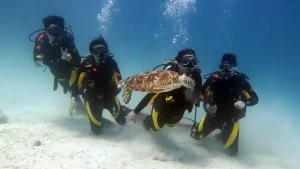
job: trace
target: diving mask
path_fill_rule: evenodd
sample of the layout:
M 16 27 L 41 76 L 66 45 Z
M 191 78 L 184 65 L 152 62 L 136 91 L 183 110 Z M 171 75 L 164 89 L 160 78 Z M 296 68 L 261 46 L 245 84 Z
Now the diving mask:
M 229 72 L 235 71 L 237 68 L 236 69 L 235 65 L 231 64 L 220 64 L 219 67 L 222 71 Z
M 196 67 L 197 65 L 198 60 L 196 59 L 194 55 L 190 55 L 183 57 L 181 61 L 181 64 L 185 67 Z
M 221 75 L 226 79 L 227 79 L 233 76 L 235 73 L 237 69 L 234 64 L 221 64 L 222 65 L 219 65 L 220 70 L 221 68 Z
M 48 34 L 51 36 L 56 37 L 60 37 L 64 36 L 65 32 L 65 30 L 59 27 L 54 27 L 56 26 L 52 27 L 49 27 L 47 30 Z
M 96 56 L 100 57 L 102 52 L 103 55 L 108 55 L 109 53 L 108 49 L 105 47 L 95 47 L 97 48 L 92 48 L 91 52 L 92 52 L 93 55 Z

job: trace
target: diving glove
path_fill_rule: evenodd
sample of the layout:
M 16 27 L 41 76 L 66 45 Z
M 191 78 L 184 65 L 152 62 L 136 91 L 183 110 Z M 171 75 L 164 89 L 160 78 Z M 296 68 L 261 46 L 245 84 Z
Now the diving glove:
M 62 59 L 67 61 L 70 62 L 71 58 L 72 58 L 70 54 L 67 53 L 67 49 L 68 50 L 67 48 L 64 52 L 62 47 L 61 46 L 60 50 L 61 48 L 62 55 Z
M 233 105 L 238 109 L 243 109 L 245 107 L 245 103 L 242 101 L 238 101 Z
M 131 121 L 135 122 L 136 120 L 137 114 L 134 113 L 134 111 L 131 111 L 130 114 L 129 112 L 127 116 L 125 116 L 126 121 Z
M 69 115 L 72 116 L 73 111 L 76 107 L 76 102 L 75 97 L 71 97 L 71 99 L 69 111 Z
M 216 105 L 210 106 L 212 105 L 208 104 L 207 103 L 206 108 L 211 115 L 214 116 L 215 115 L 217 110 L 217 106 Z

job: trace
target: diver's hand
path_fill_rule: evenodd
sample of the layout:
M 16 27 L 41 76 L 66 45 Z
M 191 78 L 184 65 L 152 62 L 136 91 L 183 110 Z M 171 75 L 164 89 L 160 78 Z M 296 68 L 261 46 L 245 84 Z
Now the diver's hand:
M 35 66 L 35 67 L 40 68 L 38 67 L 43 67 L 39 61 L 37 60 L 38 61 L 33 61 Z
M 62 59 L 67 61 L 70 62 L 71 58 L 71 54 L 70 56 L 67 52 L 68 49 L 67 48 L 64 52 L 62 47 L 61 46 L 60 50 L 61 48 L 62 55 Z
M 215 105 L 212 106 L 208 104 L 207 103 L 206 108 L 211 115 L 214 116 L 215 115 L 217 110 L 217 106 Z
M 72 116 L 73 111 L 76 107 L 76 102 L 75 97 L 71 97 L 71 99 L 69 111 L 69 115 Z
M 135 123 L 137 115 L 137 114 L 134 113 L 134 111 L 131 111 L 130 114 L 129 112 L 127 116 L 125 116 L 126 121 L 134 121 Z
M 243 109 L 245 107 L 245 103 L 242 101 L 238 101 L 233 105 L 238 109 Z

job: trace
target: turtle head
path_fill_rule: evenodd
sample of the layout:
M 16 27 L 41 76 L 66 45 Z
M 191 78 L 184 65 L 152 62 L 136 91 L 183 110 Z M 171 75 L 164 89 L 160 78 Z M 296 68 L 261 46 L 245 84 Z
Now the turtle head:
M 124 84 L 124 80 L 120 80 L 122 81 L 119 81 L 117 88 L 120 89 L 124 86 L 125 82 Z
M 180 82 L 182 86 L 192 89 L 194 89 L 195 83 L 195 81 L 191 78 L 185 74 L 181 75 L 180 75 L 178 80 L 179 82 L 179 84 Z

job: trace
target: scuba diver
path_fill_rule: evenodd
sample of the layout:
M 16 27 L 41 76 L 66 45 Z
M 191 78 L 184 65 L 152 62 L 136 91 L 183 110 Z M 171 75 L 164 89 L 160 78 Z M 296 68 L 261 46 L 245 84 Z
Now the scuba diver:
M 54 81 L 53 90 L 57 90 L 58 83 L 62 86 L 64 93 L 71 92 L 71 103 L 69 111 L 70 115 L 72 115 L 73 110 L 77 108 L 79 110 L 86 110 L 79 96 L 79 92 L 76 83 L 77 73 L 76 73 L 81 59 L 77 49 L 74 43 L 74 39 L 72 35 L 67 31 L 65 27 L 65 23 L 63 18 L 59 16 L 48 16 L 43 19 L 44 29 L 33 32 L 44 31 L 39 34 L 33 42 L 35 43 L 33 51 L 33 62 L 36 67 L 42 67 L 41 62 L 49 68 L 54 77 Z
M 201 71 L 198 67 L 198 60 L 195 51 L 192 49 L 188 48 L 180 51 L 178 53 L 174 60 L 170 60 L 163 65 L 163 70 L 169 70 L 178 72 L 180 74 L 185 74 L 194 79 L 195 81 L 195 86 L 193 91 L 183 86 L 181 88 L 173 90 L 168 92 L 158 93 L 148 93 L 141 101 L 134 110 L 130 112 L 126 118 L 127 121 L 135 121 L 137 116 L 140 112 L 143 109 L 150 103 L 153 101 L 151 115 L 148 115 L 144 118 L 143 123 L 144 128 L 149 132 L 151 128 L 154 131 L 159 131 L 166 123 L 169 127 L 173 127 L 177 125 L 183 117 L 186 110 L 190 113 L 192 111 L 194 104 L 198 108 L 200 105 L 202 89 L 202 82 Z
M 122 80 L 121 74 L 117 62 L 113 58 L 113 54 L 109 53 L 108 45 L 103 36 L 100 36 L 94 39 L 90 42 L 89 47 L 90 54 L 86 55 L 82 60 L 81 64 L 79 68 L 79 72 L 78 87 L 83 97 L 88 113 L 92 134 L 98 135 L 100 134 L 103 126 L 103 123 L 107 122 L 102 116 L 103 109 L 107 109 L 111 114 L 115 120 L 119 125 L 125 125 L 126 123 L 125 117 L 131 110 L 126 107 L 121 105 L 117 96 L 121 90 L 116 87 L 121 79 Z
M 239 128 L 239 120 L 245 117 L 246 111 L 246 106 L 253 106 L 257 104 L 259 99 L 257 95 L 247 80 L 249 80 L 246 75 L 237 71 L 237 66 L 236 55 L 231 53 L 226 53 L 222 56 L 221 63 L 219 66 L 220 70 L 209 75 L 209 76 L 203 86 L 204 105 L 203 106 L 206 114 L 201 120 L 198 127 L 195 139 L 198 140 L 202 140 L 203 139 L 216 129 L 220 129 L 221 133 L 217 134 L 215 137 L 219 140 L 223 142 L 225 153 L 231 156 L 236 156 L 238 152 Z

